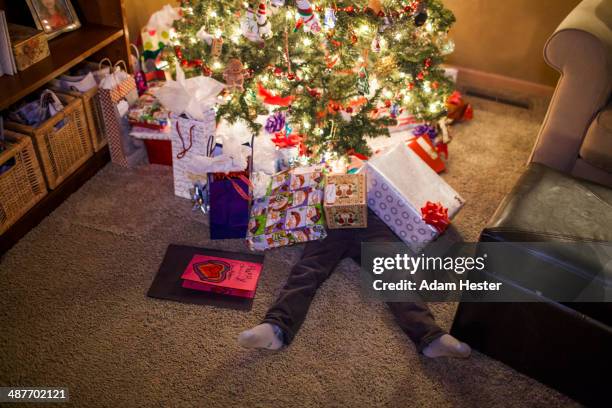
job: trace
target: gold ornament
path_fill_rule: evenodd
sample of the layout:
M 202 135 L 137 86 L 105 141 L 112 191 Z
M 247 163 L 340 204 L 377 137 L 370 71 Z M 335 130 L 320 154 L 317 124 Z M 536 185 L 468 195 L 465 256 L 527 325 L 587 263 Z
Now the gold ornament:
M 382 78 L 391 76 L 397 69 L 397 63 L 395 57 L 392 55 L 388 55 L 378 60 L 374 65 L 374 71 L 377 77 Z

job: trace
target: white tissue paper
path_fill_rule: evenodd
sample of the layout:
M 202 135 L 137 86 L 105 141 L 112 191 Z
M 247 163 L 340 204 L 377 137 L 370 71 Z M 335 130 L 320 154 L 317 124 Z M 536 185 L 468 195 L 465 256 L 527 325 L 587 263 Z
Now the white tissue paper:
M 255 172 L 251 175 L 251 181 L 253 185 L 253 198 L 258 199 L 266 196 L 272 177 L 272 176 L 263 172 L 259 171 Z
M 188 171 L 195 174 L 214 173 L 226 173 L 246 170 L 248 163 L 248 158 L 251 154 L 251 148 L 247 146 L 242 145 L 236 137 L 226 137 L 221 138 L 223 145 L 222 154 L 213 157 L 201 156 L 194 156 L 186 166 Z
M 185 114 L 189 117 L 196 120 L 205 120 L 205 113 L 215 105 L 217 101 L 217 97 L 223 89 L 225 85 L 209 77 L 200 76 L 186 79 L 184 72 L 178 63 L 176 65 L 176 81 L 172 80 L 167 81 L 165 85 L 156 91 L 155 95 L 162 105 L 168 110 L 179 116 Z
M 254 144 L 254 155 L 253 172 L 261 172 L 271 175 L 276 172 L 277 150 L 269 135 L 263 129 L 268 116 L 263 115 L 259 115 L 255 122 L 263 126 L 259 134 L 255 137 Z M 239 119 L 231 124 L 224 120 L 219 123 L 216 133 L 219 137 L 231 137 L 236 139 L 242 144 L 251 144 L 252 132 L 244 120 Z
M 146 28 L 147 30 L 151 30 L 168 31 L 173 25 L 174 21 L 181 18 L 178 7 L 173 7 L 168 4 L 158 11 L 153 13 L 150 17 L 147 23 Z
M 122 82 L 131 77 L 128 73 L 124 71 L 118 66 L 116 66 L 111 74 L 104 77 L 101 81 L 99 85 L 100 88 L 110 90 L 115 88 L 121 84 Z

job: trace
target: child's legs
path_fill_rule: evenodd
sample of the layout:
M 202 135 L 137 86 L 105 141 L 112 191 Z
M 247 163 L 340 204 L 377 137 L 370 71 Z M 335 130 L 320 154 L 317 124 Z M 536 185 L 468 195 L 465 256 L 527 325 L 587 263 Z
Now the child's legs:
M 269 309 L 263 322 L 275 324 L 283 330 L 285 344 L 290 344 L 305 319 L 310 305 L 318 288 L 331 274 L 340 261 L 344 258 L 352 242 L 350 231 L 346 230 L 330 230 L 327 238 L 322 241 L 312 241 L 306 244 L 301 258 L 291 271 L 286 282 L 274 304 Z
M 418 348 L 421 351 L 434 340 L 446 333 L 436 324 L 434 317 L 425 302 L 423 302 L 417 294 L 413 294 L 414 300 L 403 302 L 388 302 L 387 304 L 401 329 L 405 332 Z M 388 228 L 380 218 L 369 210 L 368 219 L 368 228 L 359 231 L 356 237 L 356 241 L 367 242 L 401 242 L 397 236 Z M 352 253 L 351 256 L 359 265 L 361 262 L 361 252 L 357 253 Z

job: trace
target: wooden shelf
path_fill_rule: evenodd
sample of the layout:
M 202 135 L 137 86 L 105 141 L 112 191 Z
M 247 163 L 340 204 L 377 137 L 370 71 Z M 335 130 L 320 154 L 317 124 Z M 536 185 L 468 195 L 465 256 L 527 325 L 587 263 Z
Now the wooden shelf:
M 4 109 L 36 90 L 77 64 L 110 44 L 114 41 L 124 36 L 124 30 L 119 28 L 93 24 L 84 24 L 80 29 L 62 35 L 50 41 L 49 44 L 51 55 L 47 58 L 33 65 L 29 68 L 13 76 L 7 75 L 0 77 L 0 88 L 2 92 L 0 98 L 0 110 Z
M 58 186 L 55 190 L 49 191 L 47 195 L 31 209 L 19 220 L 0 236 L 0 257 L 33 228 L 37 226 L 44 218 L 52 212 L 92 177 L 110 161 L 110 153 L 107 146 L 98 152 Z

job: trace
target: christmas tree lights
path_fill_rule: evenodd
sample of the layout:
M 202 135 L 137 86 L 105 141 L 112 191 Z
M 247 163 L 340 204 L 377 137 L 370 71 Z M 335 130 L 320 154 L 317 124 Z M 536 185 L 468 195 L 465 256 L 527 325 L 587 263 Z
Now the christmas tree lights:
M 247 2 L 232 0 L 182 0 L 182 18 L 175 22 L 172 46 L 162 54 L 172 64 L 177 61 L 191 75 L 208 75 L 228 84 L 224 103 L 218 107 L 218 115 L 231 123 L 239 119 L 244 119 L 255 133 L 262 127 L 254 121 L 259 114 L 272 115 L 280 111 L 293 133 L 299 134 L 314 155 L 332 151 L 340 155 L 350 150 L 368 154 L 366 138 L 386 135 L 400 113 L 405 111 L 424 121 L 433 122 L 445 115 L 445 100 L 453 92 L 453 85 L 440 67 L 445 55 L 452 51 L 453 45 L 446 35 L 454 20 L 454 15 L 437 0 L 363 0 L 359 1 L 301 0 L 286 3 L 282 0 L 258 0 Z

